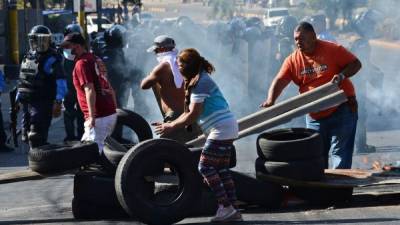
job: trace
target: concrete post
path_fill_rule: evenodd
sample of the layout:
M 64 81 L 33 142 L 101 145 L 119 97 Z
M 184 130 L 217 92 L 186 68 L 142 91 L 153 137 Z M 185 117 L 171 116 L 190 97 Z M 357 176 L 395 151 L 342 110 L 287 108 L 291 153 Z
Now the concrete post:
M 17 4 L 17 0 L 8 0 L 9 30 L 9 35 L 10 53 L 10 57 L 12 61 L 13 64 L 19 64 L 19 45 L 18 24 L 18 19 Z

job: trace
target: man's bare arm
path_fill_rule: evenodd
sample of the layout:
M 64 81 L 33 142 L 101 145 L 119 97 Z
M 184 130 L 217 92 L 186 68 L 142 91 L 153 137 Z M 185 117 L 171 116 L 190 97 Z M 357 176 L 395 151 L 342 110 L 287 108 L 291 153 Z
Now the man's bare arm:
M 93 83 L 88 83 L 84 85 L 84 88 L 86 100 L 88 105 L 89 117 L 91 117 L 95 118 L 95 111 L 96 93 Z
M 166 62 L 157 66 L 151 71 L 149 75 L 142 80 L 141 84 L 141 88 L 144 89 L 148 89 L 155 85 L 161 78 L 162 74 L 163 74 L 167 73 L 169 68 L 169 64 Z
M 361 62 L 357 59 L 352 62 L 346 65 L 346 66 L 342 71 L 341 73 L 345 75 L 346 77 L 350 77 L 357 73 L 361 68 L 362 66 Z
M 271 84 L 271 85 L 268 92 L 268 96 L 266 100 L 261 104 L 261 107 L 268 107 L 274 105 L 276 100 L 280 95 L 283 90 L 290 82 L 290 80 L 281 78 L 275 77 Z

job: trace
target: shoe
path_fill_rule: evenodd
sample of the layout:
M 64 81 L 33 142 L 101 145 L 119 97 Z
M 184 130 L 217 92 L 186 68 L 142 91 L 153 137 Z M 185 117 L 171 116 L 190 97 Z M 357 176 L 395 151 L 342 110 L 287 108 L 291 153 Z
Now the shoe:
M 232 205 L 225 207 L 221 205 L 219 205 L 216 214 L 210 221 L 211 222 L 227 222 L 232 221 L 232 220 L 238 212 L 240 216 L 241 216 L 239 212 L 235 209 L 234 209 Z
M 10 147 L 6 145 L 2 145 L 1 147 L 0 145 L 0 152 L 9 152 L 14 151 L 14 148 Z
M 242 215 L 238 210 L 235 214 L 223 222 L 238 222 L 243 221 L 243 219 Z

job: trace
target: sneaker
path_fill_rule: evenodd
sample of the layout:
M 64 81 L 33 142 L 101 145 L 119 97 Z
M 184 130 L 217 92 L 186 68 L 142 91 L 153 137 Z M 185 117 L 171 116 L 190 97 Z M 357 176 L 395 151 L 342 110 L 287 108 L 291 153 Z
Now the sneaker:
M 238 222 L 243 221 L 243 219 L 242 215 L 238 210 L 234 215 L 229 218 L 225 220 L 223 221 L 225 222 Z
M 10 147 L 6 145 L 1 145 L 0 148 L 0 152 L 9 152 L 14 151 L 14 148 Z
M 225 207 L 221 205 L 220 205 L 217 210 L 216 214 L 211 220 L 211 222 L 225 222 L 232 221 L 228 219 L 231 219 L 239 212 L 235 209 L 234 209 L 232 205 L 228 206 L 229 207 Z

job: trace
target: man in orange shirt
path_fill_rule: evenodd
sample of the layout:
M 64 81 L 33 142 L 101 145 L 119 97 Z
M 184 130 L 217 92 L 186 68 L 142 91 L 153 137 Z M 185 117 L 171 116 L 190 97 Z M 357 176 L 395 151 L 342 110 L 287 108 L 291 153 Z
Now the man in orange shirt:
M 297 48 L 293 53 L 286 58 L 279 72 L 270 86 L 267 99 L 260 105 L 263 107 L 268 107 L 273 105 L 285 87 L 292 81 L 299 86 L 300 93 L 306 92 L 324 84 L 333 81 L 339 82 L 339 86 L 347 95 L 348 101 L 337 107 L 333 107 L 323 111 L 312 113 L 307 117 L 307 127 L 314 129 L 319 131 L 324 141 L 326 167 L 328 167 L 328 157 L 330 150 L 332 157 L 332 168 L 351 168 L 355 134 L 358 116 L 357 111 L 357 105 L 355 97 L 355 91 L 352 83 L 349 78 L 358 72 L 361 67 L 360 61 L 350 52 L 343 47 L 334 43 L 317 39 L 316 34 L 311 24 L 306 22 L 301 22 L 294 31 L 294 37 Z

